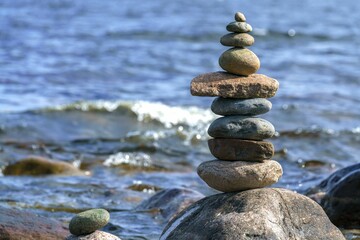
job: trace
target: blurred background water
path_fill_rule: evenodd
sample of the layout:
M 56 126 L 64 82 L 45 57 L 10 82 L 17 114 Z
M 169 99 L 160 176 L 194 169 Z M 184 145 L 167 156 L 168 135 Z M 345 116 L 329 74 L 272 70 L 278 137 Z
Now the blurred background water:
M 316 184 L 336 169 L 358 162 L 360 153 L 360 14 L 360 5 L 357 0 L 300 1 L 294 0 L 221 1 L 217 0 L 177 1 L 154 0 L 150 1 L 126 0 L 88 1 L 48 0 L 1 0 L 0 8 L 0 168 L 30 154 L 44 156 L 72 163 L 92 173 L 86 177 L 0 177 L 0 204 L 15 206 L 61 219 L 68 219 L 75 212 L 88 208 L 101 207 L 113 210 L 111 223 L 117 226 L 115 233 L 125 239 L 157 239 L 165 222 L 153 214 L 133 211 L 134 207 L 160 189 L 183 187 L 209 194 L 215 193 L 196 176 L 195 169 L 200 162 L 213 159 L 207 148 L 206 127 L 217 117 L 209 111 L 212 98 L 190 97 L 189 85 L 192 78 L 202 73 L 220 70 L 217 62 L 220 55 L 226 48 L 220 45 L 219 38 L 226 33 L 225 26 L 232 21 L 235 11 L 243 11 L 254 29 L 255 45 L 251 48 L 260 58 L 262 65 L 259 72 L 280 80 L 280 90 L 272 100 L 274 110 L 263 116 L 274 124 L 278 132 L 272 140 L 277 150 L 275 158 L 284 167 L 284 176 L 276 186 L 289 188 L 301 192 Z

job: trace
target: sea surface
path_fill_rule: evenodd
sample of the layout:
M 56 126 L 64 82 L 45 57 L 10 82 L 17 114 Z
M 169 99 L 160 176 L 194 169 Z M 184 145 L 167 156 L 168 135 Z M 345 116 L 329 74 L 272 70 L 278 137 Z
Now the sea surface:
M 276 136 L 272 139 L 277 151 L 274 159 L 280 161 L 285 174 L 276 186 L 303 192 L 340 168 L 359 162 L 360 144 L 360 5 L 358 0 L 299 1 L 295 0 L 222 0 L 154 0 L 150 1 L 128 0 L 78 0 L 0 0 L 0 168 L 29 155 L 43 156 L 71 163 L 88 172 L 91 176 L 71 177 L 52 176 L 46 177 L 0 177 L 0 206 L 12 206 L 67 221 L 77 212 L 91 208 L 105 208 L 111 211 L 113 233 L 124 239 L 158 239 L 166 221 L 154 213 L 133 210 L 137 205 L 160 189 L 180 187 L 199 191 L 206 195 L 215 194 L 196 174 L 196 168 L 202 161 L 213 160 L 207 148 L 207 127 L 216 117 L 209 109 L 212 98 L 192 97 L 189 92 L 190 81 L 198 74 L 220 70 L 217 57 L 227 48 L 219 44 L 220 37 L 226 33 L 225 26 L 232 21 L 235 11 L 243 11 L 254 30 L 255 44 L 251 48 L 259 57 L 262 65 L 259 73 L 278 79 L 281 88 L 272 100 L 273 110 L 262 117 L 272 122 L 277 130 Z

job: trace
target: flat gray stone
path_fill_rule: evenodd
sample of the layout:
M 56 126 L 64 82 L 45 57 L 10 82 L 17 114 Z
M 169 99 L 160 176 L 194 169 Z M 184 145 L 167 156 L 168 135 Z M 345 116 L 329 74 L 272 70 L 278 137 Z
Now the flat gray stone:
M 103 227 L 109 222 L 110 218 L 110 214 L 104 209 L 92 209 L 80 213 L 73 217 L 69 224 L 69 229 L 72 234 L 77 236 L 82 235 L 86 235 L 94 232 L 99 229 Z
M 262 98 L 248 99 L 242 99 L 222 98 L 216 98 L 213 102 L 211 106 L 211 110 L 216 114 L 225 116 L 230 115 L 238 115 L 253 116 L 262 114 L 266 113 L 270 111 L 272 107 L 272 103 L 266 99 Z
M 235 21 L 228 24 L 226 28 L 228 32 L 244 33 L 251 32 L 252 30 L 252 26 L 249 24 L 245 22 L 239 22 Z
M 215 120 L 210 126 L 208 130 L 208 134 L 212 137 L 217 138 L 233 138 L 249 140 L 261 140 L 266 139 L 272 137 L 275 133 L 275 129 L 273 125 L 269 122 L 263 119 L 254 117 L 232 116 L 225 116 L 227 117 L 222 117 Z
M 120 238 L 116 236 L 106 232 L 100 231 L 96 231 L 92 233 L 87 235 L 77 236 L 71 235 L 66 238 L 66 240 L 121 240 Z
M 249 34 L 245 33 L 229 33 L 231 34 L 227 34 L 221 37 L 220 42 L 221 44 L 225 46 L 240 47 L 246 47 L 251 46 L 253 45 L 255 41 L 254 37 Z
M 265 160 L 262 162 L 229 161 L 214 160 L 201 163 L 197 169 L 198 174 L 210 187 L 222 192 L 234 192 L 258 188 L 262 188 L 268 186 L 277 182 L 282 175 L 282 167 L 278 162 L 271 160 Z

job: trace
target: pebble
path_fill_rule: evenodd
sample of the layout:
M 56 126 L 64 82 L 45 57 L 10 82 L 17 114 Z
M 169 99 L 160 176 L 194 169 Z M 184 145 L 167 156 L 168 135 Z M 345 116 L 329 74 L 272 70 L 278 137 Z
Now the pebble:
M 227 31 L 232 32 L 240 33 L 244 33 L 251 32 L 252 30 L 252 26 L 249 24 L 245 22 L 235 22 L 237 21 L 229 23 L 226 27 Z
M 219 118 L 212 122 L 208 130 L 208 134 L 212 137 L 217 138 L 236 138 L 248 140 L 261 140 L 266 139 L 271 137 L 275 134 L 275 130 L 273 125 L 269 122 L 263 119 L 254 117 L 232 116 L 228 116 Z
M 266 99 L 262 98 L 246 99 L 241 99 L 223 98 L 219 97 L 214 100 L 211 106 L 211 110 L 216 114 L 225 116 L 230 115 L 240 115 L 251 116 L 258 115 L 266 113 L 270 111 L 272 107 L 272 103 Z
M 279 87 L 279 82 L 272 78 L 259 74 L 253 74 L 249 76 L 240 76 L 223 72 L 214 72 L 200 75 L 194 78 L 191 83 L 191 94 L 195 96 L 217 96 L 225 98 L 238 98 L 242 99 L 253 98 L 269 98 L 274 96 Z
M 235 21 L 242 22 L 246 22 L 246 18 L 244 14 L 240 12 L 237 12 L 235 15 Z
M 76 236 L 82 235 L 86 235 L 94 232 L 99 229 L 103 227 L 109 222 L 110 218 L 110 214 L 104 209 L 90 209 L 92 210 L 85 211 L 78 214 L 71 219 L 69 226 L 70 233 Z
M 225 46 L 242 47 L 252 46 L 254 43 L 255 42 L 254 37 L 249 34 L 245 33 L 231 33 L 225 35 L 220 39 L 220 43 Z
M 272 158 L 274 154 L 274 147 L 272 143 L 263 141 L 256 141 L 236 139 L 223 139 L 217 138 L 219 139 L 212 139 L 208 140 L 208 144 L 211 154 L 220 160 L 239 161 L 237 160 L 252 162 L 261 161 Z
M 66 240 L 121 240 L 120 238 L 116 236 L 106 232 L 100 231 L 96 231 L 88 235 L 78 236 L 76 236 L 72 235 L 67 237 Z
M 260 163 L 255 162 L 235 161 L 226 161 L 214 160 L 201 163 L 197 169 L 198 175 L 211 187 L 222 192 L 232 192 L 265 187 L 277 182 L 282 175 L 282 167 L 278 162 L 271 160 L 266 160 Z
M 231 48 L 223 53 L 220 57 L 219 59 L 219 63 L 220 67 L 224 69 L 226 71 L 233 74 L 246 76 L 249 75 L 256 73 L 257 71 L 260 67 L 260 61 L 258 57 L 250 50 L 245 48 Z

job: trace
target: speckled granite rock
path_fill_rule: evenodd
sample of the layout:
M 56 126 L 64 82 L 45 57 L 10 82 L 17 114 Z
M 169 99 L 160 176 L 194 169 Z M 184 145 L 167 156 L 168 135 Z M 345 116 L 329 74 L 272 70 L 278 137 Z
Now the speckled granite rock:
M 71 235 L 66 238 L 66 240 L 121 240 L 120 238 L 116 236 L 106 232 L 100 231 L 96 231 L 92 233 L 87 235 L 77 236 Z

